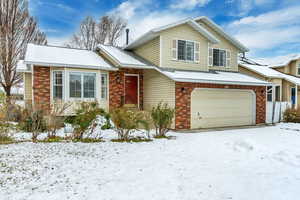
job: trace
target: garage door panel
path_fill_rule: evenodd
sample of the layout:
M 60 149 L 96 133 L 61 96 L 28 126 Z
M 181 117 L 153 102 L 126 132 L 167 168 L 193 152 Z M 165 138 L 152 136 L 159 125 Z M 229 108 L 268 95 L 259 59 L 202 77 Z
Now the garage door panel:
M 229 126 L 250 125 L 254 123 L 255 107 L 255 98 L 254 93 L 248 90 L 239 90 L 217 89 L 196 89 L 192 92 L 191 99 L 191 128 L 199 128 L 222 127 Z

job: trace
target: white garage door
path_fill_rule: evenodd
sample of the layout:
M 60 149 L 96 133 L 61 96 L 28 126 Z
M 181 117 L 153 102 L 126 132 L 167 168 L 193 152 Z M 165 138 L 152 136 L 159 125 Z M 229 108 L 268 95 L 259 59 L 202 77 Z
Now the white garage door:
M 219 127 L 234 126 L 251 125 L 255 124 L 255 117 L 256 113 L 255 104 L 256 106 L 255 93 L 250 90 L 220 89 L 212 89 L 198 88 L 194 89 L 191 95 L 191 129 L 206 128 Z

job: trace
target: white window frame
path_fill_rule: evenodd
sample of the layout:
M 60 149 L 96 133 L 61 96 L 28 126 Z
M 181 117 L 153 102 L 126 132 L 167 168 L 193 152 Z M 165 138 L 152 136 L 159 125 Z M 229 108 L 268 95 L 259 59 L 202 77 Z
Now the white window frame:
M 200 42 L 195 41 L 191 40 L 181 39 L 173 39 L 176 40 L 176 59 L 177 61 L 194 63 L 199 62 L 200 62 Z M 178 48 L 179 44 L 178 46 L 179 41 L 185 41 L 186 43 L 189 42 L 193 43 L 193 60 L 189 60 L 185 59 L 185 60 L 178 59 Z M 196 61 L 195 58 L 195 53 L 198 52 L 199 56 L 199 61 Z M 198 44 L 199 46 L 199 51 L 195 51 L 195 44 Z M 186 49 L 186 45 L 185 48 L 185 53 L 187 52 Z M 174 49 L 175 48 L 172 48 L 172 54 Z M 187 57 L 186 54 L 185 57 Z
M 65 71 L 63 70 L 51 70 L 51 75 L 50 80 L 51 78 L 51 83 L 50 85 L 51 89 L 50 89 L 51 91 L 50 96 L 51 94 L 51 99 L 52 101 L 57 100 L 64 100 L 65 98 Z M 54 96 L 54 76 L 55 78 L 54 73 L 57 72 L 61 72 L 62 74 L 62 99 L 55 99 Z
M 296 67 L 298 77 L 299 75 L 300 77 L 299 69 L 300 71 L 300 64 L 299 62 L 297 66 Z
M 227 55 L 227 50 L 226 49 L 218 48 L 212 48 L 212 66 L 215 67 L 222 67 L 223 68 L 224 67 L 225 68 L 227 64 L 227 57 L 226 53 Z M 224 62 L 223 64 L 225 65 L 218 66 L 214 65 L 214 50 L 225 51 L 225 55 Z
M 267 102 L 275 102 L 276 100 L 276 87 L 279 87 L 279 101 L 282 101 L 282 89 L 280 85 L 274 85 L 272 86 L 267 86 L 267 91 L 266 98 Z M 271 91 L 272 99 L 272 101 L 268 101 L 268 92 Z M 270 91 L 269 89 L 268 91 L 268 87 L 271 87 Z
M 102 73 L 104 72 L 100 73 L 100 96 L 101 100 L 108 100 L 109 92 L 109 77 L 108 73 Z M 106 77 L 106 95 L 105 97 L 101 96 L 103 95 L 102 90 L 103 87 L 102 82 L 102 75 L 105 75 Z
M 90 72 L 74 71 L 69 71 L 68 76 L 68 83 L 67 81 L 68 87 L 68 98 L 71 100 L 93 100 L 97 99 L 97 90 L 98 92 L 97 83 L 97 72 Z M 94 74 L 95 76 L 95 88 L 94 86 L 95 92 L 95 96 L 92 98 L 88 98 L 84 97 L 84 78 L 83 78 L 85 74 Z M 79 74 L 81 77 L 81 97 L 71 97 L 70 94 L 70 78 L 71 74 Z

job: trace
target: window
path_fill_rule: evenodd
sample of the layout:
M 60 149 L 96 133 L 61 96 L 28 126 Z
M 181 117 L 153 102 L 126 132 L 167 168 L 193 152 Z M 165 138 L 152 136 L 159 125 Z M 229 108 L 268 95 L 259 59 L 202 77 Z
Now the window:
M 52 78 L 53 76 L 52 84 L 53 82 L 53 99 L 62 99 L 63 97 L 63 72 L 61 71 L 53 71 Z
M 70 73 L 69 79 L 70 89 L 70 98 L 95 98 L 96 84 L 96 74 L 94 73 Z
M 107 100 L 108 92 L 108 75 L 106 73 L 102 73 L 104 74 L 101 74 L 101 99 L 103 99 Z
M 221 66 L 225 67 L 226 65 L 226 50 L 214 49 L 213 50 L 213 66 Z
M 281 97 L 280 90 L 280 86 L 275 86 L 275 101 L 280 101 L 280 95 Z
M 178 46 L 177 58 L 178 60 L 191 61 L 195 61 L 195 46 L 196 43 L 194 42 L 182 40 L 178 40 L 177 43 L 178 41 L 177 48 Z M 199 44 L 198 42 L 196 48 L 197 46 L 198 50 L 197 48 L 196 51 L 200 51 L 199 50 Z M 199 56 L 197 53 L 196 55 L 199 57 Z M 196 61 L 198 59 L 197 57 Z
M 267 101 L 272 102 L 273 100 L 273 87 L 272 86 L 268 86 L 267 89 Z
M 297 75 L 300 75 L 300 62 L 297 67 Z

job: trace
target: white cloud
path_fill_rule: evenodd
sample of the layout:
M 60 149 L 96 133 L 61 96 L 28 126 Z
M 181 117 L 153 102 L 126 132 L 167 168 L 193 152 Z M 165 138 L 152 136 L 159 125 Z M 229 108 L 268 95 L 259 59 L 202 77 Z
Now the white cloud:
M 278 49 L 284 45 L 296 43 L 300 43 L 300 23 L 299 19 L 300 15 L 300 5 L 295 7 L 290 7 L 283 9 L 266 13 L 256 16 L 251 16 L 242 18 L 239 20 L 234 21 L 226 26 L 226 30 L 231 33 L 239 40 L 245 45 L 255 52 L 256 51 L 265 51 L 270 50 L 275 48 Z
M 173 9 L 192 9 L 196 7 L 202 7 L 209 3 L 212 0 L 177 0 L 173 3 L 172 3 L 170 7 Z
M 231 13 L 231 15 L 236 16 L 243 16 L 247 15 L 250 11 L 256 8 L 258 7 L 256 6 L 264 7 L 270 5 L 272 5 L 277 0 L 226 0 L 226 3 L 232 5 L 232 7 L 236 7 L 236 10 L 233 10 Z

